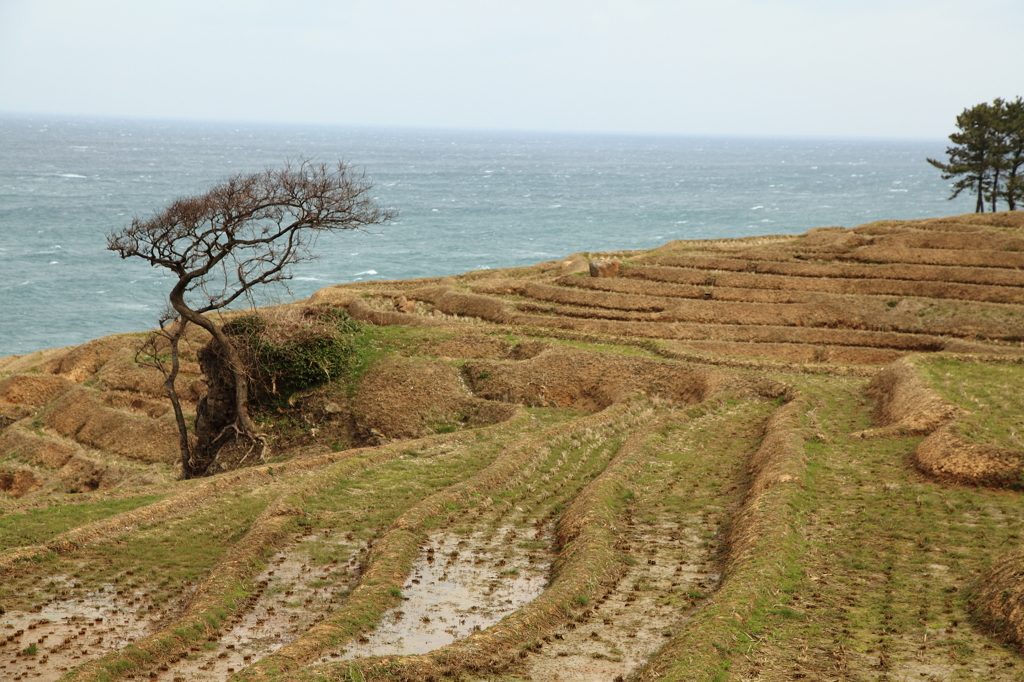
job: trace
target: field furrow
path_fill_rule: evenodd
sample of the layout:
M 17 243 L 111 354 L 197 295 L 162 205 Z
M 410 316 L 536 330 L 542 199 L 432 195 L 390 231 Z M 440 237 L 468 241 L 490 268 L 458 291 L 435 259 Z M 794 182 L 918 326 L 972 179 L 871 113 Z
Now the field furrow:
M 288 682 L 765 681 L 981 680 L 1024 682 L 1024 575 L 1021 571 L 1024 475 L 1024 255 L 1024 219 L 1008 213 L 815 229 L 802 235 L 669 243 L 647 252 L 581 253 L 527 267 L 401 282 L 361 282 L 327 287 L 307 301 L 251 312 L 282 341 L 308 338 L 307 321 L 328 310 L 348 336 L 333 348 L 345 361 L 305 388 L 280 390 L 275 378 L 254 394 L 249 407 L 268 444 L 263 456 L 235 441 L 222 449 L 207 478 L 178 480 L 180 454 L 158 370 L 136 360 L 144 335 L 116 335 L 71 348 L 0 359 L 0 679 L 21 682 Z M 189 416 L 209 390 L 198 358 L 209 337 L 196 330 L 185 341 L 180 390 Z
M 819 292 L 863 296 L 905 296 L 978 301 L 1017 304 L 1024 302 L 1024 291 L 1017 287 L 939 281 L 874 278 L 855 279 L 822 275 L 817 277 L 694 269 L 660 266 L 633 265 L 624 267 L 622 276 L 667 283 L 750 289 Z

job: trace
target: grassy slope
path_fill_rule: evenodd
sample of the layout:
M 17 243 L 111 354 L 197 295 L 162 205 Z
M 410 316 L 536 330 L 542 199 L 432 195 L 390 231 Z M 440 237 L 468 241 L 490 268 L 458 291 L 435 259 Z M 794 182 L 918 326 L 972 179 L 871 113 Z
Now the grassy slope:
M 601 335 L 624 328 L 594 323 L 583 298 L 539 309 L 542 294 L 558 303 L 559 291 L 522 285 L 541 270 L 521 269 L 513 273 L 467 275 L 459 298 L 416 282 L 366 285 L 365 306 L 391 316 L 395 291 L 408 292 L 418 314 L 397 318 L 411 325 L 446 321 L 450 326 L 375 326 L 365 336 L 361 361 L 350 377 L 261 417 L 289 447 L 275 461 L 204 487 L 193 482 L 67 495 L 58 491 L 17 499 L 0 496 L 0 620 L 107 594 L 122 609 L 136 612 L 152 636 L 126 649 L 102 649 L 69 665 L 68 679 L 174 678 L 181 666 L 231 652 L 221 642 L 246 614 L 287 590 L 267 573 L 270 553 L 289 553 L 318 577 L 294 583 L 297 630 L 277 655 L 252 644 L 232 673 L 242 679 L 511 679 L 570 679 L 783 680 L 1024 679 L 1024 660 L 1017 645 L 992 638 L 970 613 L 972 595 L 989 565 L 1019 545 L 1024 510 L 1019 491 L 947 484 L 928 479 L 910 464 L 920 438 L 885 429 L 869 440 L 874 405 L 864 392 L 874 367 L 918 344 L 940 347 L 949 339 L 920 337 L 918 322 L 943 307 L 947 320 L 960 320 L 977 302 L 914 303 L 911 281 L 905 297 L 887 295 L 864 325 L 907 324 L 907 332 L 888 330 L 844 347 L 841 329 L 822 327 L 818 345 L 801 346 L 805 326 L 778 327 L 769 310 L 755 325 L 763 340 L 752 353 L 742 332 L 667 326 L 691 314 L 648 320 L 641 337 Z M 535 561 L 554 559 L 551 590 L 503 623 L 429 655 L 329 663 L 403 601 L 410 569 L 432 537 L 494 535 L 512 528 Z M 341 403 L 358 391 L 360 378 L 391 353 L 445 362 L 457 371 L 483 357 L 502 369 L 530 408 L 506 422 L 471 430 L 457 422 L 431 422 L 434 433 L 417 440 L 342 452 L 352 433 L 307 405 Z M 970 412 L 955 427 L 967 440 L 1019 450 L 1021 365 L 1011 362 L 967 362 L 952 353 L 915 361 L 917 375 L 944 398 Z M 659 286 L 659 298 L 606 298 L 607 310 L 634 311 L 722 294 L 771 305 L 782 293 L 760 274 L 749 290 Z M 697 365 L 710 372 L 687 380 L 708 382 L 705 403 L 690 405 L 639 394 L 626 375 L 651 367 L 665 375 Z M 544 349 L 576 353 L 586 364 L 608 368 L 572 402 L 565 396 L 584 379 L 549 364 L 546 377 L 517 373 Z M 22 631 L 0 650 L 0 671 L 46 670 L 50 644 L 39 644 L 38 653 L 15 656 L 36 635 Z M 774 241 L 739 264 L 707 258 L 701 266 L 763 272 L 748 264 L 760 253 L 770 263 L 796 262 Z M 1013 344 L 969 333 L 958 350 L 1010 352 Z M 833 246 L 806 259 L 823 267 L 863 245 Z M 177 514 L 144 515 L 149 506 L 172 499 L 190 500 Z M 1017 304 L 985 303 L 1002 325 L 1019 317 Z M 481 322 L 486 315 L 518 315 L 527 328 Z M 863 253 L 884 263 L 909 252 L 903 247 Z M 702 269 L 684 264 L 672 276 L 706 282 Z M 677 243 L 649 259 L 679 258 L 691 258 Z M 326 595 L 326 611 L 302 611 L 318 593 Z M 7 459 L 6 464 L 42 473 L 41 463 Z M 595 400 L 614 394 L 614 405 L 591 415 Z M 1003 280 L 975 268 L 960 278 Z M 820 248 L 812 235 L 793 249 Z M 211 662 L 211 680 L 230 676 Z M 514 579 L 516 567 L 502 566 L 504 580 Z M 907 262 L 931 262 L 915 250 Z M 598 665 L 605 677 L 586 677 Z

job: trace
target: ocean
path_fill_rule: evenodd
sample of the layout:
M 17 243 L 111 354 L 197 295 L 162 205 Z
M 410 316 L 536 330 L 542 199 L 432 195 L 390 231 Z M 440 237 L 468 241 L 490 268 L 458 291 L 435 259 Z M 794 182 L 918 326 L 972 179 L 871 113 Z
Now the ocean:
M 323 237 L 316 247 L 322 258 L 297 267 L 287 290 L 276 292 L 276 301 L 300 299 L 329 284 L 364 280 L 417 278 L 532 264 L 577 252 L 651 248 L 670 240 L 801 233 L 816 226 L 852 226 L 879 219 L 908 219 L 965 213 L 974 209 L 969 197 L 947 202 L 948 184 L 924 159 L 944 155 L 945 140 L 895 140 L 674 137 L 468 131 L 360 129 L 242 124 L 64 119 L 7 115 L 0 117 L 0 356 L 78 344 L 107 334 L 153 328 L 164 306 L 173 278 L 139 261 L 123 261 L 106 249 L 106 234 L 127 225 L 134 215 L 148 217 L 178 196 L 195 194 L 234 173 L 262 169 L 302 155 L 329 162 L 342 158 L 364 169 L 373 182 L 378 202 L 400 211 L 400 221 L 369 233 L 347 232 Z

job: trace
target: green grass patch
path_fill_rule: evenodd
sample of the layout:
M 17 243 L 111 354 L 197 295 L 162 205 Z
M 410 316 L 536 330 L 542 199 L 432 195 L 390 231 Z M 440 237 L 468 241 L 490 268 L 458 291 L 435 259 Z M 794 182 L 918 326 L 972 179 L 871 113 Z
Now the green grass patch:
M 749 662 L 768 654 L 779 669 L 799 670 L 807 646 L 830 651 L 850 650 L 865 660 L 880 660 L 876 673 L 917 665 L 945 666 L 947 679 L 961 679 L 963 661 L 975 666 L 1001 668 L 1015 657 L 1008 649 L 993 645 L 983 633 L 971 627 L 966 596 L 973 581 L 997 555 L 1017 542 L 1024 513 L 1017 498 L 984 489 L 950 488 L 920 478 L 907 462 L 919 438 L 864 440 L 847 436 L 871 424 L 871 404 L 859 395 L 853 380 L 805 379 L 805 391 L 816 396 L 811 419 L 828 437 L 804 443 L 806 463 L 801 486 L 789 489 L 784 504 L 786 535 L 758 551 L 751 563 L 752 572 L 740 584 L 726 585 L 714 599 L 723 601 L 745 589 L 752 607 L 742 618 L 713 623 L 711 640 L 719 643 L 719 662 L 738 678 L 754 674 Z
M 0 517 L 0 547 L 7 549 L 23 546 L 42 544 L 62 533 L 89 523 L 150 504 L 163 499 L 163 495 L 149 495 L 122 499 L 78 504 L 57 505 Z
M 1005 363 L 961 362 L 946 358 L 926 358 L 916 364 L 923 378 L 947 400 L 971 413 L 959 419 L 956 428 L 962 437 L 975 442 L 1007 448 L 1024 450 L 1024 391 L 1019 390 L 1024 383 L 1024 365 Z
M 7 609 L 25 610 L 52 599 L 75 599 L 94 593 L 109 594 L 140 589 L 155 606 L 164 607 L 173 604 L 186 588 L 205 577 L 224 553 L 240 539 L 267 503 L 265 496 L 248 493 L 235 493 L 222 497 L 217 506 L 191 516 L 141 527 L 131 534 L 114 540 L 87 547 L 70 555 L 60 555 L 40 564 L 30 563 L 16 574 L 6 576 L 0 587 L 0 605 Z M 62 581 L 53 581 L 54 576 L 62 576 Z
M 771 402 L 725 400 L 685 411 L 688 419 L 662 429 L 656 464 L 638 481 L 634 489 L 646 491 L 633 502 L 634 515 L 654 527 L 677 526 L 680 532 L 699 537 L 711 562 L 721 559 L 729 521 L 741 501 L 748 472 L 747 463 L 760 444 L 763 423 L 778 406 Z M 658 602 L 682 610 L 693 609 L 709 598 L 685 629 L 652 659 L 653 679 L 686 680 L 727 680 L 735 659 L 748 648 L 752 633 L 764 628 L 763 620 L 775 609 L 779 618 L 787 607 L 785 594 L 801 574 L 785 570 L 799 561 L 800 552 L 776 536 L 763 537 L 757 552 L 742 572 L 758 576 L 763 583 L 726 582 L 718 593 L 683 585 L 664 592 Z M 742 624 L 734 618 L 739 611 L 746 619 Z M 678 559 L 689 558 L 682 549 Z M 641 592 L 650 585 L 639 584 Z

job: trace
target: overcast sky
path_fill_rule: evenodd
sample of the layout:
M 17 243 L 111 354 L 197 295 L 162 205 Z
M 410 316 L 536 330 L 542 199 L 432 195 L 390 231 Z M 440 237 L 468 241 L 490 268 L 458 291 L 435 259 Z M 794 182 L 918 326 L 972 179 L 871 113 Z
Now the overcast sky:
M 287 0 L 0 0 L 0 112 L 403 127 L 767 136 L 946 137 L 962 108 L 995 98 L 1024 95 L 1024 4 L 1021 0 L 662 0 Z

